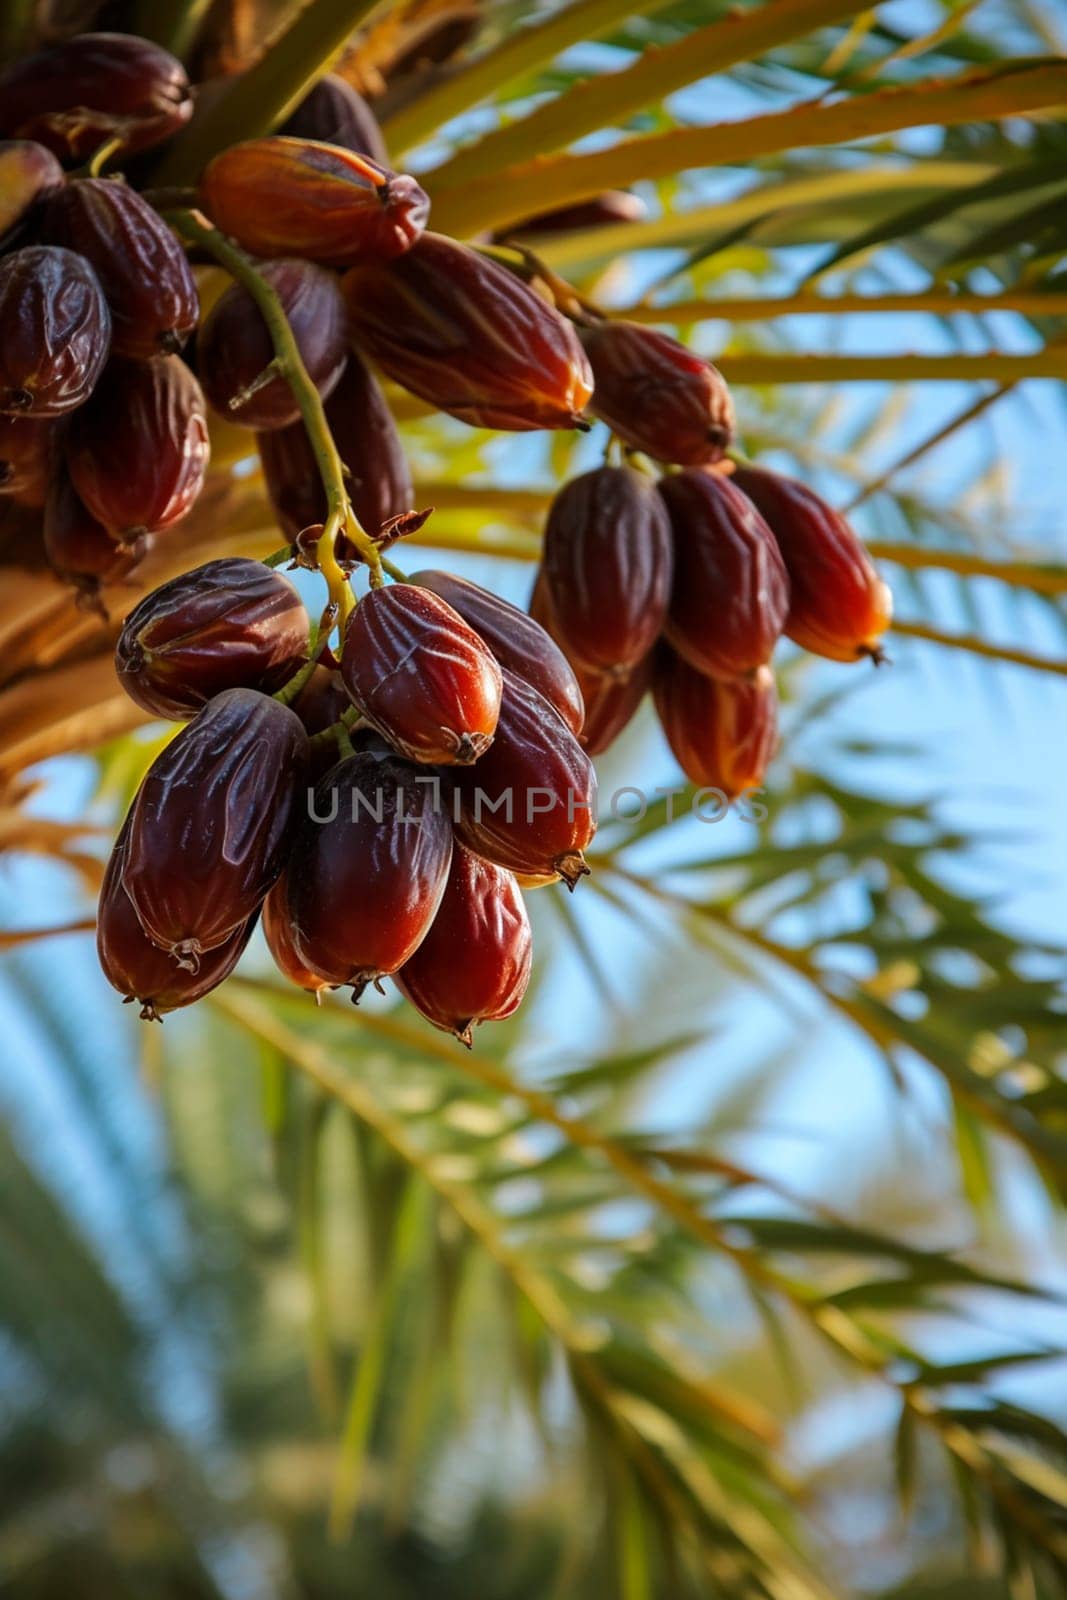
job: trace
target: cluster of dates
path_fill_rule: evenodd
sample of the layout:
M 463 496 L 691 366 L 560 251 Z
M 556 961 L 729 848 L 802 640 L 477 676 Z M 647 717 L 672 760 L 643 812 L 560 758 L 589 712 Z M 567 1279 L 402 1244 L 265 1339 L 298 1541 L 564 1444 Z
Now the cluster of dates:
M 119 637 L 115 665 L 126 692 L 154 716 L 190 720 L 150 767 L 120 832 L 105 878 L 98 914 L 98 951 L 107 979 L 149 1019 L 203 997 L 232 971 L 261 913 L 268 946 L 284 976 L 311 993 L 351 985 L 354 999 L 388 973 L 425 1017 L 469 1044 L 473 1023 L 510 1016 L 522 999 L 530 974 L 532 941 L 520 885 L 577 880 L 595 827 L 595 772 L 575 735 L 583 720 L 579 686 L 563 655 L 533 618 L 475 584 L 436 570 L 367 593 L 351 617 L 338 664 L 328 651 L 308 662 L 309 617 L 292 584 L 260 562 L 234 558 L 213 561 L 157 588 L 133 610 Z
M 212 158 L 177 212 L 102 167 L 133 156 L 150 183 L 152 148 L 181 130 L 193 107 L 185 69 L 164 50 L 127 34 L 83 34 L 29 56 L 0 74 L 0 494 L 42 515 L 45 556 L 88 599 L 132 571 L 153 539 L 181 523 L 205 481 L 210 412 L 252 431 L 268 496 L 298 563 L 316 566 L 318 539 L 338 521 L 322 422 L 363 540 L 348 522 L 332 553 L 346 572 L 419 522 L 408 463 L 373 368 L 442 413 L 471 425 L 511 431 L 588 428 L 587 415 L 606 423 L 623 456 L 565 485 L 552 503 L 530 615 L 451 573 L 428 570 L 386 585 L 375 560 L 370 589 L 350 613 L 330 562 L 334 651 L 290 583 L 265 563 L 214 560 L 156 589 L 128 616 L 115 653 L 120 682 L 151 715 L 187 722 L 150 768 L 119 834 L 100 898 L 98 952 L 109 981 L 150 1019 L 202 997 L 231 972 L 259 919 L 280 970 L 303 989 L 363 988 L 389 974 L 427 1019 L 469 1043 L 472 1024 L 513 1013 L 528 982 L 532 948 L 522 889 L 580 878 L 596 824 L 594 757 L 624 728 L 649 687 L 673 751 L 692 782 L 734 796 L 759 783 L 775 741 L 775 693 L 768 659 L 780 634 L 839 661 L 878 656 L 889 596 L 848 524 L 807 488 L 760 468 L 732 463 L 733 403 L 718 370 L 660 331 L 604 317 L 546 272 L 528 250 L 472 246 L 428 230 L 429 199 L 414 178 L 393 171 L 373 113 L 342 79 L 321 79 L 276 135 L 242 141 Z M 511 230 L 524 238 L 636 216 L 633 197 L 605 194 Z M 203 314 L 182 234 L 238 278 Z
M 93 177 L 92 157 L 102 150 L 124 158 L 153 147 L 180 130 L 194 105 L 186 73 L 174 56 L 143 39 L 117 34 L 86 34 L 26 57 L 0 75 L 0 494 L 42 514 L 44 554 L 54 570 L 93 602 L 103 584 L 120 581 L 134 571 L 154 538 L 182 520 L 201 491 L 209 457 L 207 419 L 200 383 L 178 354 L 199 320 L 198 292 L 185 252 L 166 224 L 139 193 L 120 179 Z
M 599 467 L 565 485 L 552 502 L 545 533 L 543 558 L 531 599 L 531 611 L 560 644 L 579 677 L 585 708 L 584 744 L 591 754 L 601 753 L 620 734 L 650 690 L 666 740 L 689 781 L 728 802 L 759 786 L 777 746 L 777 696 L 769 659 L 782 633 L 814 653 L 837 661 L 882 660 L 880 639 L 890 621 L 891 595 L 847 521 L 805 485 L 761 467 L 720 462 L 721 448 L 706 441 L 689 448 L 680 434 L 658 440 L 657 455 L 691 462 L 656 479 L 629 465 Z M 648 452 L 655 440 L 640 424 L 628 434 L 645 434 L 641 447 Z

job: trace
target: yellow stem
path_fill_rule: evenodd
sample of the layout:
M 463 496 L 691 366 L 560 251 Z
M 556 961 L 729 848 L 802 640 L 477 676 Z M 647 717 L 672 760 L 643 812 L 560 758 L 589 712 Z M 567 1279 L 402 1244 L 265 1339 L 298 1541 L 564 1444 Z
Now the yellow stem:
M 810 293 L 779 297 L 746 297 L 715 299 L 693 299 L 658 305 L 640 303 L 606 311 L 607 317 L 641 323 L 686 326 L 706 320 L 723 320 L 729 322 L 771 320 L 787 316 L 819 314 L 922 312 L 938 315 L 1011 311 L 1033 316 L 1067 317 L 1067 293 L 1018 288 L 987 294 L 947 289 L 884 295 L 843 294 L 830 297 Z
M 251 259 L 197 212 L 183 211 L 168 213 L 168 220 L 187 239 L 207 250 L 252 296 L 269 328 L 278 372 L 285 377 L 298 404 L 323 483 L 328 513 L 316 551 L 319 568 L 327 582 L 331 602 L 337 606 L 341 633 L 355 602 L 353 591 L 336 557 L 336 540 L 343 534 L 353 543 L 368 566 L 373 587 L 384 583 L 380 554 L 374 542 L 359 523 L 345 488 L 343 466 L 326 418 L 321 396 L 308 374 L 280 299 Z

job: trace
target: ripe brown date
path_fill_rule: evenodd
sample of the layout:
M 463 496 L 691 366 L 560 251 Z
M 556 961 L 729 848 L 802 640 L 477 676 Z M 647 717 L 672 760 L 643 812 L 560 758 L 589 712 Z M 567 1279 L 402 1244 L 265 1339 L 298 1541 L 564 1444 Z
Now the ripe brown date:
M 279 130 L 281 134 L 301 139 L 319 141 L 367 156 L 382 166 L 388 166 L 388 154 L 382 131 L 369 104 L 345 79 L 335 74 L 326 74 L 317 82 Z
M 663 477 L 658 488 L 669 512 L 675 553 L 674 580 L 665 634 L 675 650 L 700 672 L 727 677 L 746 674 L 768 661 L 783 628 L 789 607 L 789 579 L 773 534 L 750 500 L 728 478 L 696 468 Z
M 125 356 L 143 358 L 177 352 L 197 323 L 199 308 L 196 285 L 184 251 L 166 224 L 139 194 L 119 180 L 85 179 L 71 182 L 49 199 L 42 218 L 42 236 L 50 243 L 70 248 L 91 262 L 111 311 L 112 350 Z
M 187 515 L 202 488 L 209 457 L 209 438 L 202 391 L 191 370 L 179 359 L 139 361 L 116 357 L 109 364 L 89 403 L 82 407 L 71 421 L 66 444 L 67 463 L 76 490 L 92 513 L 116 539 L 129 539 L 144 531 L 160 532 Z
M 342 678 L 355 706 L 392 746 L 409 759 L 425 763 L 468 764 L 481 758 L 495 734 L 501 699 L 501 669 L 486 643 L 448 604 L 426 589 L 405 582 L 367 593 L 349 622 L 341 659 Z
M 414 494 L 410 472 L 391 413 L 377 383 L 358 356 L 351 353 L 340 379 L 325 404 L 326 418 L 345 469 L 350 500 L 362 526 L 374 536 L 387 521 L 414 507 Z M 319 469 L 302 421 L 258 435 L 257 442 L 268 493 L 282 529 L 292 541 L 307 527 L 325 522 L 327 510 Z
M 222 295 L 201 326 L 197 341 L 197 367 L 209 402 L 225 418 L 262 431 L 287 426 L 299 420 L 300 408 L 284 376 L 266 376 L 274 351 L 268 327 L 248 290 L 236 284 Z M 336 279 L 331 274 L 307 261 L 285 259 L 263 263 L 259 269 L 280 299 L 309 376 L 325 399 L 341 377 L 347 354 L 345 311 Z
M 63 170 L 53 153 L 37 142 L 28 140 L 0 140 L 0 247 L 6 248 L 21 230 L 20 226 L 44 197 L 65 182 Z
M 426 1019 L 470 1048 L 472 1043 L 472 1026 L 482 1021 L 503 1020 L 517 1010 L 528 986 L 532 962 L 532 936 L 524 902 L 514 875 L 456 844 L 443 897 L 432 925 L 419 947 L 394 977 L 398 988 Z
M 474 852 L 514 872 L 532 877 L 561 876 L 571 889 L 587 870 L 582 852 L 595 833 L 596 778 L 592 763 L 553 706 L 524 680 L 505 670 L 501 710 L 493 743 L 475 766 L 456 772 L 454 820 L 458 839 Z
M 404 255 L 391 262 L 361 261 L 346 274 L 342 284 L 354 336 L 391 379 L 438 408 L 472 425 L 516 431 L 575 427 L 592 392 L 592 372 L 571 325 L 514 274 L 467 246 L 429 231 Z
M 295 589 L 285 578 L 259 562 L 242 558 L 221 558 L 197 567 L 161 585 L 142 600 L 128 616 L 116 646 L 115 663 L 120 684 L 135 702 L 154 716 L 183 720 L 194 716 L 210 698 L 225 690 L 240 687 L 272 693 L 287 681 L 306 658 L 310 619 Z
M 429 199 L 413 177 L 394 173 L 371 159 L 335 145 L 304 139 L 275 136 L 241 142 L 218 154 L 205 169 L 200 187 L 204 207 L 219 228 L 257 255 L 298 254 L 325 265 L 346 266 L 366 256 L 387 260 L 408 251 L 424 230 L 429 213 Z
M 590 409 L 630 446 L 662 461 L 685 465 L 709 464 L 721 458 L 733 434 L 733 405 L 726 385 L 716 367 L 657 329 L 622 321 L 603 321 L 582 329 L 581 337 L 592 368 L 596 388 Z
M 46 560 L 57 576 L 77 590 L 79 604 L 106 617 L 99 593 L 105 585 L 122 583 L 136 569 L 149 549 L 152 536 L 143 534 L 126 543 L 117 544 L 79 499 L 64 468 L 53 469 L 44 511 L 43 544 Z
M 529 604 L 529 613 L 559 645 L 561 652 L 571 665 L 581 693 L 584 709 L 583 723 L 577 736 L 582 749 L 592 758 L 608 748 L 633 718 L 650 684 L 652 655 L 646 656 L 621 677 L 592 672 L 567 656 L 567 645 L 558 632 L 542 566 L 538 570 Z
M 589 756 L 596 756 L 606 751 L 632 720 L 651 684 L 653 653 L 634 665 L 626 677 L 617 678 L 580 672 L 579 676 L 586 707 L 586 717 L 579 741 Z
M 452 831 L 447 814 L 434 795 L 435 780 L 422 777 L 417 768 L 397 758 L 365 750 L 338 763 L 316 786 L 313 805 L 300 822 L 288 868 L 288 906 L 293 948 L 299 961 L 330 986 L 351 985 L 357 1001 L 367 984 L 395 971 L 411 958 L 432 923 L 445 888 L 452 851 Z
M 628 467 L 602 466 L 567 483 L 553 499 L 546 526 L 543 571 L 557 634 L 563 641 L 571 659 L 598 673 L 623 676 L 650 651 L 663 625 L 671 590 L 672 550 L 669 521 L 651 479 Z
M 764 469 L 748 466 L 737 468 L 733 481 L 756 505 L 773 531 L 789 575 L 792 596 L 784 632 L 802 647 L 833 660 L 853 661 L 866 657 L 882 660 L 880 641 L 892 618 L 892 597 L 857 536 L 844 517 L 805 484 Z
M 184 965 L 198 971 L 201 956 L 222 944 L 257 911 L 284 864 L 307 762 L 307 737 L 299 718 L 281 703 L 249 689 L 230 689 L 216 696 L 159 754 L 145 776 L 131 810 L 129 840 L 121 878 L 148 938 Z
M 127 1000 L 141 1003 L 140 1019 L 162 1021 L 163 1014 L 196 1002 L 217 987 L 233 971 L 251 936 L 257 918 L 253 915 L 204 958 L 197 971 L 179 965 L 171 955 L 154 944 L 145 933 L 121 880 L 129 828 L 126 822 L 107 866 L 99 899 L 97 919 L 97 951 L 102 970 L 109 983 Z
M 32 245 L 0 259 L 0 412 L 46 418 L 60 415 L 82 405 L 92 392 L 107 360 L 111 334 L 110 314 L 99 282 L 89 263 L 68 249 Z
M 652 684 L 655 707 L 668 742 L 686 777 L 696 785 L 717 790 L 730 799 L 760 785 L 777 745 L 777 698 L 771 669 L 762 665 L 750 678 L 713 678 L 699 673 L 666 645 L 657 652 Z
M 179 130 L 192 114 L 193 100 L 186 72 L 176 57 L 150 41 L 127 34 L 101 32 L 76 35 L 17 60 L 0 73 L 0 135 L 38 140 L 65 162 L 85 161 L 110 138 L 120 138 L 125 155 L 157 144 Z
M 262 912 L 262 926 L 267 945 L 278 969 L 287 979 L 298 987 L 315 996 L 317 1002 L 321 1003 L 321 994 L 332 986 L 303 964 L 295 949 L 288 907 L 288 874 L 284 870 L 264 900 Z
M 461 577 L 443 570 L 425 569 L 411 575 L 410 582 L 430 590 L 450 605 L 487 644 L 500 664 L 522 678 L 548 700 L 574 734 L 581 730 L 584 713 L 581 691 L 574 670 L 562 650 L 540 623 L 499 596 Z
M 37 507 L 44 504 L 48 485 L 49 465 L 54 429 L 52 422 L 31 417 L 15 417 L 0 413 L 0 495 L 15 496 L 23 504 Z

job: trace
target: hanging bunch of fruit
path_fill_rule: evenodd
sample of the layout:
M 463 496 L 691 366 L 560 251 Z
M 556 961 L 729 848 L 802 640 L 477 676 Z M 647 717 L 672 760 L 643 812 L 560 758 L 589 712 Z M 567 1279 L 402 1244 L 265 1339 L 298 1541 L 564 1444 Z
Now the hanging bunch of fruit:
M 215 559 L 155 588 L 125 619 L 115 655 L 121 685 L 150 715 L 186 723 L 149 769 L 121 830 L 100 895 L 98 947 L 106 977 L 150 1019 L 203 997 L 233 970 L 259 918 L 280 971 L 309 993 L 349 986 L 355 998 L 387 974 L 427 1019 L 469 1044 L 473 1023 L 512 1014 L 530 979 L 531 940 L 522 889 L 580 879 L 596 824 L 595 755 L 608 748 L 649 689 L 669 744 L 690 781 L 734 797 L 759 784 L 777 737 L 771 656 L 780 634 L 832 660 L 878 659 L 889 596 L 847 523 L 806 487 L 732 457 L 733 403 L 717 369 L 663 333 L 608 318 L 543 269 L 525 248 L 468 244 L 428 230 L 429 199 L 414 178 L 393 171 L 373 113 L 343 79 L 323 78 L 275 135 L 233 143 L 205 163 L 194 192 L 153 187 L 153 153 L 190 120 L 194 96 L 182 65 L 164 49 L 125 33 L 82 34 L 17 60 L 0 78 L 0 495 L 38 516 L 46 561 L 86 604 L 136 569 L 155 540 L 177 541 L 208 470 L 209 412 L 249 430 L 286 546 L 267 560 Z M 587 429 L 595 417 L 611 430 L 605 464 L 563 486 L 552 503 L 530 615 L 449 571 L 401 572 L 385 552 L 421 524 L 408 465 L 376 371 L 447 415 L 489 430 Z M 328 594 L 317 619 L 277 568 L 288 560 L 321 572 Z M 222 266 L 234 281 L 202 316 L 193 263 Z M 626 195 L 578 207 L 582 227 L 635 213 Z M 570 213 L 531 219 L 523 237 L 575 225 Z

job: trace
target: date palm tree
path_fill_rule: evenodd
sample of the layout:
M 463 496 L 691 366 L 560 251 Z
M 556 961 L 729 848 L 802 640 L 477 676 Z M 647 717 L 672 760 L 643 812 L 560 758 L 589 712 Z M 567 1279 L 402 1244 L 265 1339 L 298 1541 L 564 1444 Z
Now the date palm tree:
M 276 128 L 323 72 L 336 69 L 374 101 L 394 164 L 420 176 L 440 231 L 485 244 L 535 215 L 630 189 L 645 215 L 538 236 L 536 262 L 607 313 L 671 331 L 714 357 L 735 392 L 743 450 L 795 472 L 847 511 L 897 592 L 891 670 L 817 666 L 783 649 L 784 740 L 758 818 L 701 828 L 646 710 L 600 764 L 604 793 L 638 783 L 646 800 L 605 815 L 580 893 L 531 895 L 538 955 L 530 1000 L 465 1053 L 389 996 L 313 1008 L 253 945 L 235 977 L 192 1012 L 152 1030 L 120 1012 L 87 955 L 101 847 L 165 734 L 122 695 L 111 662 L 119 618 L 159 581 L 215 555 L 269 556 L 279 542 L 247 432 L 214 422 L 212 477 L 192 516 L 96 614 L 79 610 L 18 523 L 0 516 L 0 844 L 9 867 L 0 1002 L 6 1044 L 0 1148 L 0 1576 L 11 1596 L 277 1596 L 819 1600 L 833 1595 L 1055 1597 L 1067 1578 L 1064 1322 L 1053 1251 L 1067 1176 L 1062 954 L 1053 935 L 1001 916 L 977 825 L 954 822 L 970 767 L 947 792 L 917 684 L 953 681 L 957 738 L 1002 716 L 1006 682 L 1063 709 L 1064 529 L 1026 526 L 1001 442 L 1046 427 L 1049 480 L 1060 470 L 1067 317 L 1067 70 L 1055 7 L 1033 0 L 846 8 L 830 1 L 410 0 L 155 0 L 56 6 L 12 0 L 0 28 L 5 53 L 68 30 L 111 25 L 152 36 L 215 78 L 190 126 L 167 149 L 151 183 L 180 189 L 223 147 Z M 605 439 L 473 430 L 386 386 L 430 518 L 410 541 L 524 604 L 554 488 L 601 457 Z

